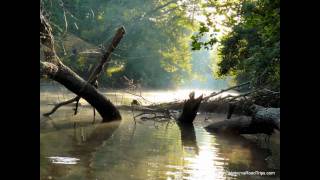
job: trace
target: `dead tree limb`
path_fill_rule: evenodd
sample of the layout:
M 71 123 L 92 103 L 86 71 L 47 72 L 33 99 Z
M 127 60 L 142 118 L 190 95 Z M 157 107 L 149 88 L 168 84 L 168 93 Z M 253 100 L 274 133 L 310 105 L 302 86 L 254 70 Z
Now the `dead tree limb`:
M 183 109 L 181 114 L 179 118 L 178 117 L 178 122 L 181 123 L 192 123 L 196 116 L 200 105 L 202 100 L 203 100 L 203 95 L 199 96 L 198 98 L 194 98 L 194 92 L 191 92 L 189 95 L 189 99 L 184 102 Z
M 111 54 L 119 43 L 123 36 L 125 32 L 124 27 L 120 27 L 117 32 L 112 41 L 112 42 L 107 49 L 107 50 L 102 57 L 100 62 L 97 66 L 94 71 L 92 71 L 91 75 L 90 75 L 86 85 L 89 84 L 93 85 L 97 80 L 99 76 L 104 68 L 108 63 L 110 59 Z M 51 115 L 52 114 L 59 108 L 64 105 L 65 105 L 69 104 L 73 102 L 77 102 L 76 105 L 74 114 L 77 114 L 78 104 L 78 103 L 81 98 L 82 97 L 78 96 L 74 98 L 73 98 L 70 100 L 63 102 L 60 103 L 54 106 L 54 107 L 50 112 L 45 114 L 47 116 Z M 86 86 L 82 87 L 80 91 L 82 91 L 85 87 Z
M 44 16 L 41 8 L 40 15 L 40 43 L 47 47 L 45 54 L 46 62 L 40 61 L 40 77 L 45 76 L 49 78 L 58 82 L 64 86 L 69 90 L 74 93 L 78 96 L 85 99 L 89 104 L 96 108 L 99 113 L 103 119 L 103 122 L 111 121 L 116 120 L 120 120 L 121 118 L 120 112 L 118 110 L 110 101 L 93 86 L 91 85 L 91 81 L 87 82 L 84 80 L 68 67 L 63 64 L 58 57 L 55 52 L 54 44 L 54 40 L 51 31 L 50 25 Z M 118 43 L 119 43 L 124 33 L 124 28 L 122 26 L 116 33 L 122 34 L 118 40 L 112 41 Z M 104 56 L 102 62 L 106 62 L 110 57 Z M 100 71 L 96 70 L 95 75 L 100 73 L 103 67 L 103 63 L 102 63 Z M 111 50 L 115 48 L 113 47 L 108 49 Z M 91 79 L 95 79 L 96 76 Z
M 124 92 L 134 96 L 139 97 L 145 101 L 150 103 L 155 104 L 155 103 L 145 98 L 140 94 L 142 93 L 138 94 L 132 93 L 128 91 L 126 91 Z
M 216 96 L 222 93 L 230 90 L 239 88 L 243 86 L 251 84 L 249 83 L 251 82 L 247 82 L 243 83 L 239 85 L 230 87 L 231 88 L 224 89 L 218 92 L 214 92 L 207 96 L 203 98 L 203 101 L 207 101 L 208 100 L 212 97 Z
M 241 94 L 237 96 L 235 96 L 228 100 L 230 102 L 242 97 L 244 97 L 256 92 L 260 90 L 257 89 L 255 90 L 254 90 Z
M 67 66 L 61 65 L 59 68 L 55 65 L 51 63 L 39 61 L 42 67 L 42 73 L 46 73 L 49 78 L 58 82 L 67 88 L 67 89 L 83 98 L 91 105 L 96 108 L 99 113 L 102 117 L 104 122 L 121 119 L 120 113 L 114 105 L 102 94 L 94 87 L 90 85 L 69 68 Z M 47 68 L 51 68 L 52 66 L 56 66 L 56 71 L 47 70 Z M 85 87 L 84 89 L 81 87 Z
M 49 116 L 55 112 L 59 107 L 69 104 L 73 102 L 75 102 L 77 97 L 75 97 L 71 99 L 60 103 L 56 104 L 52 110 L 50 112 L 42 114 L 45 116 Z

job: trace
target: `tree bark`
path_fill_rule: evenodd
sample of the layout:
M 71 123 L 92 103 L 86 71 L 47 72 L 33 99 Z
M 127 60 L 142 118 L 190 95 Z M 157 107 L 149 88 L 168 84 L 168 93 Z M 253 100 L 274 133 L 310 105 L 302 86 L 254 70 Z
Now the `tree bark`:
M 270 135 L 274 132 L 274 128 L 280 131 L 280 108 L 266 108 L 259 106 L 255 105 L 252 107 L 253 113 L 252 117 L 243 116 L 235 118 L 233 118 L 218 122 L 212 124 L 206 127 L 207 130 L 210 131 L 218 133 L 225 132 L 229 133 L 242 134 L 254 134 L 263 133 L 269 135 Z
M 191 92 L 189 96 L 191 98 L 187 100 L 186 100 L 183 106 L 183 110 L 179 118 L 178 117 L 178 122 L 181 123 L 193 123 L 194 120 L 196 116 L 200 105 L 203 98 L 203 96 L 202 95 L 197 98 L 194 98 L 194 92 Z
M 83 98 L 97 110 L 103 119 L 103 122 L 106 122 L 116 120 L 120 120 L 121 116 L 119 112 L 115 106 L 102 94 L 90 84 L 88 83 L 80 77 L 68 67 L 62 64 L 58 66 L 52 63 L 46 62 L 40 62 L 40 75 L 47 75 L 51 79 L 56 81 L 63 85 L 69 90 L 74 93 Z
M 55 51 L 54 43 L 54 39 L 52 35 L 52 30 L 50 25 L 48 21 L 45 17 L 42 7 L 40 7 L 40 43 L 45 46 L 44 54 L 45 58 L 45 62 L 40 61 L 40 77 L 45 76 L 49 77 L 49 78 L 58 82 L 77 95 L 75 98 L 63 103 L 59 107 L 74 101 L 83 98 L 97 110 L 103 119 L 103 122 L 106 122 L 116 120 L 120 120 L 121 116 L 119 112 L 115 106 L 102 94 L 92 85 L 97 79 L 99 75 L 110 58 L 112 52 L 118 44 L 122 38 L 125 32 L 123 27 L 119 28 L 113 40 L 106 53 L 104 54 L 100 63 L 93 72 L 89 78 L 88 83 L 84 80 L 68 67 L 63 64 L 60 60 Z M 58 107 L 57 105 L 52 111 L 54 112 Z
M 89 84 L 96 86 L 93 84 L 97 83 L 97 80 L 103 69 L 105 69 L 108 64 L 109 61 L 112 53 L 119 43 L 125 33 L 125 31 L 124 27 L 120 27 L 113 38 L 112 42 L 108 47 L 106 51 L 103 55 L 99 63 L 94 69 L 90 75 L 87 81 L 87 83 L 91 83 Z M 53 109 L 49 112 L 44 114 L 46 116 L 48 116 L 52 114 L 59 108 L 62 106 L 69 104 L 73 102 L 76 102 L 76 105 L 74 114 L 76 115 L 77 113 L 78 107 L 78 103 L 81 98 L 82 97 L 78 96 L 76 97 L 71 99 L 64 102 L 59 103 L 55 105 Z

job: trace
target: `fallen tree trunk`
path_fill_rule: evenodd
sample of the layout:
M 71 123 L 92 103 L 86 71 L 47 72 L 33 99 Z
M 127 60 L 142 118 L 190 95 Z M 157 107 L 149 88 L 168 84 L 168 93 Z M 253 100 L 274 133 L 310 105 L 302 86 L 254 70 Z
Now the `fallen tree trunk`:
M 89 84 L 69 68 L 62 64 L 58 67 L 58 66 L 52 63 L 46 62 L 40 62 L 40 74 L 46 74 L 49 78 L 58 82 L 64 86 L 69 90 L 74 93 L 83 98 L 97 110 L 103 119 L 103 123 L 104 122 L 115 120 L 120 120 L 121 118 L 120 114 L 116 107 L 102 94 L 90 84 Z
M 212 124 L 206 127 L 206 130 L 218 133 L 225 133 L 223 132 L 238 134 L 254 134 L 263 133 L 269 135 L 270 135 L 274 132 L 274 128 L 280 131 L 280 108 L 266 108 L 259 106 L 255 105 L 251 107 L 253 112 L 252 117 L 244 116 L 233 118 L 218 122 Z
M 105 69 L 108 64 L 111 55 L 115 48 L 120 42 L 125 32 L 124 28 L 122 27 L 120 27 L 117 31 L 111 43 L 107 49 L 106 47 L 107 50 L 103 55 L 100 61 L 100 62 L 95 68 L 90 75 L 88 80 L 87 81 L 88 84 L 94 85 L 103 70 L 104 69 Z M 73 102 L 78 102 L 76 103 L 75 112 L 75 116 L 77 113 L 78 106 L 79 100 L 82 98 L 79 96 L 76 97 L 71 99 L 57 104 L 54 107 L 50 112 L 43 114 L 46 116 L 48 116 L 52 114 L 59 108 L 65 105 L 69 104 Z
M 276 129 L 280 131 L 280 108 L 267 108 L 260 106 L 257 105 L 253 105 L 252 107 L 254 114 L 253 118 L 254 122 L 259 123 L 264 123 L 269 124 L 271 123 L 274 127 Z
M 97 110 L 103 119 L 103 122 L 106 122 L 116 120 L 120 120 L 121 116 L 119 112 L 115 106 L 102 94 L 95 88 L 92 84 L 97 78 L 110 56 L 106 53 L 103 57 L 101 63 L 97 67 L 91 77 L 90 77 L 88 83 L 84 80 L 68 67 L 61 62 L 59 58 L 56 54 L 54 46 L 54 40 L 51 31 L 51 27 L 43 14 L 43 11 L 41 7 L 40 14 L 40 42 L 44 47 L 45 61 L 40 61 L 40 77 L 46 76 L 47 77 L 58 82 L 64 86 L 69 90 L 78 96 L 62 104 L 63 105 L 76 101 L 81 98 L 83 98 L 91 105 Z M 125 31 L 123 27 L 120 27 L 117 32 L 116 37 L 114 37 L 113 42 L 117 45 L 120 41 Z M 110 54 L 115 48 L 114 44 L 111 44 L 112 47 L 107 50 Z

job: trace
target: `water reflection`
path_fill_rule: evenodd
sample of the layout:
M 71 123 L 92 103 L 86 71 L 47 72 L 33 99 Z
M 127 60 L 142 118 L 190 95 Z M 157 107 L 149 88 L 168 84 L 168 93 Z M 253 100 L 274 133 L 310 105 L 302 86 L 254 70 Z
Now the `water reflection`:
M 224 168 L 224 159 L 219 157 L 217 150 L 214 145 L 215 145 L 215 139 L 201 127 L 195 128 L 193 124 L 182 124 L 178 123 L 179 128 L 181 132 L 181 137 L 182 145 L 184 150 L 182 155 L 184 160 L 183 161 L 183 178 L 192 180 L 193 179 L 199 179 L 203 180 L 210 179 L 225 179 Z M 196 136 L 198 134 L 198 142 Z
M 272 155 L 270 149 L 261 147 L 255 142 L 251 141 L 247 139 L 242 136 L 229 134 L 215 134 L 216 142 L 215 147 L 217 148 L 219 155 L 228 163 L 225 166 L 225 172 L 232 172 L 255 171 L 268 171 L 277 172 L 276 175 L 278 176 L 268 177 L 273 178 L 279 177 L 279 171 L 275 169 L 268 168 L 266 161 L 265 162 L 266 158 Z M 237 177 L 237 179 L 251 179 L 262 178 L 258 176 L 244 176 L 242 177 Z M 225 174 L 228 175 L 228 173 Z
M 70 140 L 66 145 L 65 151 L 62 155 L 68 156 L 69 157 L 54 156 L 48 157 L 51 161 L 49 163 L 43 159 L 44 156 L 41 152 L 42 160 L 46 162 L 42 162 L 42 166 L 46 166 L 48 171 L 42 175 L 42 179 L 52 179 L 58 178 L 69 177 L 66 179 L 95 179 L 96 175 L 95 176 L 93 165 L 96 151 L 104 146 L 104 142 L 109 139 L 120 125 L 120 121 L 113 122 L 94 125 L 88 122 L 76 123 L 67 122 L 61 121 L 65 123 L 55 123 L 54 129 L 48 130 L 41 132 L 49 136 L 53 133 L 61 133 L 65 136 Z M 66 159 L 68 162 L 71 160 L 75 160 L 78 162 L 74 163 L 65 163 Z M 47 123 L 54 123 L 53 119 L 47 121 Z M 49 152 L 50 155 L 56 154 L 60 155 L 62 154 L 55 153 Z M 56 163 L 57 158 L 58 159 L 60 163 Z M 60 139 L 55 139 L 55 141 L 50 141 L 53 142 L 57 141 Z M 77 177 L 77 173 L 81 178 Z M 81 173 L 77 172 L 81 170 Z M 65 141 L 65 137 L 63 140 Z
M 199 147 L 197 146 L 196 135 L 194 127 L 195 126 L 191 123 L 184 124 L 180 123 L 177 123 L 178 126 L 181 133 L 181 139 L 182 145 L 184 150 L 190 151 L 194 151 L 197 156 L 199 152 Z
M 95 178 L 94 169 L 92 165 L 94 163 L 95 153 L 97 149 L 102 148 L 104 142 L 110 138 L 113 134 L 115 130 L 119 127 L 120 123 L 120 121 L 114 121 L 116 122 L 102 123 L 104 124 L 95 125 L 94 129 L 88 136 L 85 128 L 75 126 L 74 129 L 74 135 L 73 140 L 71 146 L 73 147 L 71 151 L 69 151 L 70 154 L 75 157 L 82 157 L 81 162 L 86 168 L 87 166 L 86 173 L 86 179 L 93 179 Z
M 203 180 L 208 179 L 212 180 L 219 179 L 241 179 L 241 177 L 227 177 L 227 171 L 255 170 L 272 171 L 274 169 L 268 169 L 265 158 L 271 153 L 264 149 L 242 137 L 235 137 L 213 134 L 206 131 L 202 123 L 204 118 L 201 114 L 198 115 L 194 125 L 179 125 L 174 122 L 169 123 L 157 124 L 151 121 L 133 121 L 132 112 L 121 110 L 123 121 L 117 122 L 100 124 L 98 119 L 96 124 L 92 125 L 92 109 L 84 107 L 80 110 L 79 115 L 73 116 L 72 108 L 66 107 L 59 110 L 51 119 L 42 119 L 41 124 L 40 142 L 41 174 L 41 179 L 50 179 L 87 180 L 104 179 L 106 180 L 121 179 L 199 179 Z M 47 159 L 52 156 L 76 158 L 80 160 L 75 164 L 53 164 Z M 46 103 L 41 103 L 41 112 L 47 111 L 48 107 Z M 221 116 L 217 115 L 208 115 L 209 119 L 215 119 Z M 245 176 L 244 179 L 254 179 L 258 177 Z M 269 177 L 275 179 L 278 177 Z
M 77 164 L 77 161 L 79 161 L 79 159 L 70 157 L 64 157 L 54 156 L 52 157 L 48 157 L 51 161 L 52 163 L 57 164 Z

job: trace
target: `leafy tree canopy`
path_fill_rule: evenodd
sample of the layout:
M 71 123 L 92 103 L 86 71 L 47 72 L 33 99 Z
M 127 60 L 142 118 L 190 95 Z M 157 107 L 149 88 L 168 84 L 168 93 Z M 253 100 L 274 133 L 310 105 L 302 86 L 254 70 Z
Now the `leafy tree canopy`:
M 99 52 L 99 47 L 109 43 L 116 30 L 119 26 L 124 26 L 127 33 L 112 57 L 112 62 L 109 66 L 111 69 L 106 72 L 108 76 L 103 76 L 102 83 L 108 84 L 115 87 L 121 85 L 119 78 L 125 76 L 135 80 L 146 87 L 164 87 L 178 85 L 182 84 L 187 79 L 191 77 L 191 57 L 190 38 L 195 27 L 191 12 L 192 8 L 199 4 L 198 0 L 189 1 L 167 0 L 164 1 L 156 0 L 70 0 L 66 1 L 60 0 L 55 1 L 51 0 L 43 0 L 42 2 L 49 15 L 54 32 L 57 41 L 56 45 L 64 62 L 83 76 L 87 76 L 94 63 L 97 61 L 97 57 L 87 58 L 79 48 L 79 43 L 71 43 L 77 38 L 91 45 L 92 49 Z M 70 39 L 70 34 L 76 38 Z M 67 46 L 68 43 L 72 45 Z
M 197 50 L 204 48 L 209 48 L 218 41 L 218 56 L 219 58 L 217 75 L 224 76 L 230 75 L 234 76 L 237 82 L 250 81 L 257 87 L 261 86 L 268 87 L 278 90 L 280 83 L 280 0 L 228 0 L 224 1 L 220 0 L 211 0 L 203 5 L 207 10 L 205 14 L 207 18 L 206 22 L 201 24 L 199 31 L 196 35 L 192 36 L 192 49 Z M 216 35 L 225 27 L 225 33 L 220 36 Z M 209 40 L 202 40 L 204 35 L 210 36 Z

